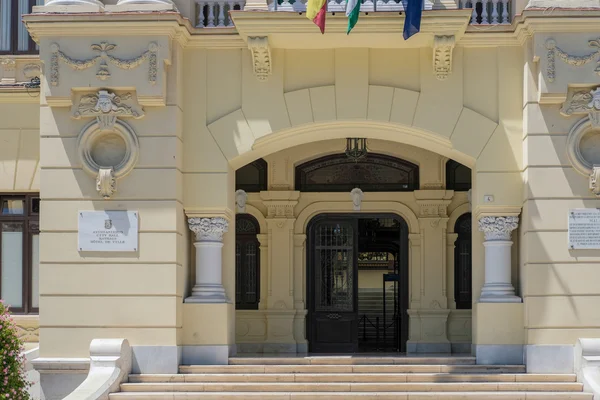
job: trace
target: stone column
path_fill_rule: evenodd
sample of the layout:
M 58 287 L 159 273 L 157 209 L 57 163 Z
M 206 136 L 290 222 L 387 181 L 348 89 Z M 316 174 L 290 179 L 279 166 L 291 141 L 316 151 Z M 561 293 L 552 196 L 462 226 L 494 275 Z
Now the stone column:
M 229 302 L 222 283 L 222 258 L 223 234 L 228 230 L 228 223 L 226 219 L 221 217 L 209 218 L 192 217 L 188 219 L 189 228 L 195 235 L 196 261 L 195 259 L 196 282 L 192 290 L 191 296 L 185 299 L 185 303 L 227 303 Z
M 511 282 L 511 248 L 513 243 L 511 240 L 511 232 L 518 227 L 518 217 L 514 216 L 486 216 L 479 219 L 479 230 L 484 232 L 485 238 L 484 246 L 485 248 L 485 278 L 479 301 L 482 303 L 521 303 L 521 298 L 515 295 L 515 290 Z

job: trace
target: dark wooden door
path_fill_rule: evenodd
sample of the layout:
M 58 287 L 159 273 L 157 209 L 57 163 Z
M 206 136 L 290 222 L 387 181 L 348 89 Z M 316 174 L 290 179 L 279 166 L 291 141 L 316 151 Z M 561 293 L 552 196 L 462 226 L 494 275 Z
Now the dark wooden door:
M 309 241 L 310 245 L 308 274 L 309 296 L 307 328 L 310 352 L 356 352 L 358 348 L 358 317 L 357 296 L 358 292 L 357 277 L 357 220 L 348 218 L 327 218 L 314 221 L 309 230 Z

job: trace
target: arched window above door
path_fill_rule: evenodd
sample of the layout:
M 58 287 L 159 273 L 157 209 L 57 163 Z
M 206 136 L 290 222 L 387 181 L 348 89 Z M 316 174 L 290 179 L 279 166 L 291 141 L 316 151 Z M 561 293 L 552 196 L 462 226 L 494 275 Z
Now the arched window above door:
M 458 236 L 455 245 L 455 261 L 454 265 L 455 273 L 455 301 L 457 309 L 472 309 L 472 224 L 472 218 L 470 213 L 466 213 L 459 217 L 455 224 L 454 231 Z
M 449 160 L 446 164 L 446 190 L 463 191 L 468 191 L 471 189 L 472 185 L 471 169 L 453 160 Z
M 367 156 L 357 161 L 349 158 L 344 154 L 331 155 L 304 163 L 296 167 L 296 180 L 295 184 L 296 190 L 304 192 L 348 192 L 357 187 L 366 192 L 412 191 L 419 189 L 419 167 L 405 160 L 381 154 L 369 153 Z
M 267 189 L 267 182 L 268 166 L 266 161 L 262 159 L 258 159 L 253 162 L 246 165 L 237 170 L 236 171 L 236 190 L 243 190 L 247 192 L 259 192 Z
M 252 216 L 248 214 L 237 214 L 236 220 L 236 309 L 248 310 L 257 309 L 260 299 L 260 244 L 257 236 L 260 232 L 260 228 L 257 220 Z

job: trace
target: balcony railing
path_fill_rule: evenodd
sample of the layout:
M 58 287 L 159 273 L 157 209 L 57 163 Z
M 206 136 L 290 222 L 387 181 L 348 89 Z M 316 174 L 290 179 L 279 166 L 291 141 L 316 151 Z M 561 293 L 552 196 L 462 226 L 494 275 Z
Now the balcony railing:
M 37 46 L 30 37 L 25 26 L 21 19 L 21 15 L 31 13 L 33 5 L 41 5 L 45 2 L 42 0 L 0 0 L 0 54 L 26 54 L 37 53 Z
M 488 25 L 511 24 L 511 0 L 458 0 L 460 8 L 474 8 L 471 20 L 471 25 Z M 228 15 L 230 10 L 244 10 L 245 0 L 197 0 L 198 17 L 196 27 L 200 28 L 233 27 L 233 22 Z M 361 12 L 387 11 L 398 12 L 404 11 L 402 0 L 363 0 L 361 7 Z M 271 0 L 268 7 L 272 11 L 281 11 L 302 12 L 306 11 L 306 0 Z M 327 11 L 332 12 L 344 12 L 347 4 L 346 0 L 330 0 L 327 5 Z M 431 10 L 433 5 L 432 0 L 424 0 L 424 10 Z

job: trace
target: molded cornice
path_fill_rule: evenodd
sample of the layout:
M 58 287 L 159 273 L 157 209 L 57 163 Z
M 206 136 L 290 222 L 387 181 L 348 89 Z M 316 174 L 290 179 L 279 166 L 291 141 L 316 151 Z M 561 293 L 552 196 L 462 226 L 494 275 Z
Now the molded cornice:
M 328 13 L 326 34 L 322 35 L 303 14 L 280 12 L 235 11 L 231 13 L 237 27 L 231 28 L 205 29 L 195 28 L 190 21 L 176 12 L 81 13 L 73 14 L 40 13 L 25 15 L 23 19 L 36 43 L 41 37 L 81 36 L 88 32 L 90 36 L 131 36 L 166 35 L 187 48 L 247 48 L 247 36 L 268 36 L 271 48 L 324 48 L 357 47 L 378 48 L 431 47 L 435 35 L 454 35 L 457 47 L 519 46 L 535 33 L 548 32 L 597 33 L 600 19 L 600 10 L 552 10 L 526 9 L 523 14 L 515 17 L 511 25 L 485 26 L 469 25 L 471 12 L 467 10 L 436 10 L 424 12 L 420 34 L 405 42 L 401 37 L 404 17 L 398 13 L 388 12 L 373 12 L 361 16 L 361 22 L 356 26 L 351 35 L 346 35 L 347 19 L 343 13 Z

